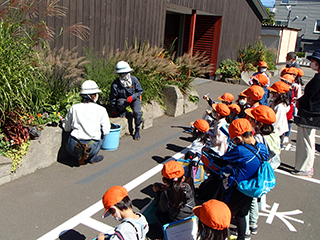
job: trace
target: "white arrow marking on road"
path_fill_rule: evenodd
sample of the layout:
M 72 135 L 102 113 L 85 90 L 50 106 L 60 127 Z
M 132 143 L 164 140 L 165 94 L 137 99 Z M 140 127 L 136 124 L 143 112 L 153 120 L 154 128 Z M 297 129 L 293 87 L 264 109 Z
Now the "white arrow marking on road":
M 290 231 L 294 232 L 298 232 L 297 231 L 294 227 L 288 220 L 294 221 L 299 223 L 304 224 L 304 221 L 288 216 L 286 215 L 296 215 L 304 213 L 302 211 L 297 209 L 292 211 L 281 212 L 277 212 L 279 205 L 278 203 L 274 203 L 271 209 L 272 210 L 263 209 L 264 212 L 267 212 L 265 213 L 259 213 L 260 216 L 264 216 L 267 217 L 266 223 L 271 224 L 273 223 L 274 217 L 278 217 L 279 219 L 283 221 Z

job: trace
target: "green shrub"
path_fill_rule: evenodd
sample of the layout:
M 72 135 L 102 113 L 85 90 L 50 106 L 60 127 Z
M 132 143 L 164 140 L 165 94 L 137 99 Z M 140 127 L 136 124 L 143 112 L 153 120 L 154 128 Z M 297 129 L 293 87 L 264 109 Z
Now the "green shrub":
M 225 78 L 231 78 L 240 79 L 240 73 L 241 75 L 240 66 L 239 68 L 240 64 L 236 60 L 226 59 L 221 62 L 219 68 L 216 72 L 216 74 L 220 74 Z
M 112 57 L 108 58 L 103 54 L 97 52 L 93 50 L 86 48 L 85 51 L 88 62 L 85 66 L 85 78 L 93 80 L 97 83 L 99 87 L 102 92 L 99 95 L 99 99 L 102 103 L 106 103 L 108 101 L 112 82 L 116 79 L 117 75 L 115 73 L 115 69 L 116 61 L 112 59 Z
M 256 43 L 252 44 L 248 44 L 241 49 L 238 50 L 238 62 L 241 63 L 240 67 L 240 71 L 255 71 L 257 70 L 257 66 L 260 61 L 263 61 L 267 62 L 269 71 L 270 70 L 276 70 L 275 61 L 275 56 L 276 56 L 273 51 L 274 50 L 267 49 L 266 45 L 264 45 L 260 38 Z
M 68 104 L 67 102 L 70 101 L 70 96 L 76 92 L 75 90 L 79 88 L 83 80 L 83 75 L 85 71 L 85 64 L 89 63 L 85 59 L 85 57 L 78 57 L 77 49 L 76 47 L 71 50 L 65 50 L 62 47 L 58 52 L 55 48 L 53 51 L 48 48 L 44 50 L 38 52 L 41 59 L 41 63 L 39 68 L 42 72 L 44 76 L 44 80 L 43 80 L 46 96 L 42 102 L 45 112 L 52 114 L 55 112 L 63 112 L 64 116 L 67 110 L 66 108 Z M 78 102 L 73 100 L 72 100 L 72 102 Z
M 299 58 L 305 58 L 306 54 L 306 52 L 296 52 L 296 54 L 298 57 Z

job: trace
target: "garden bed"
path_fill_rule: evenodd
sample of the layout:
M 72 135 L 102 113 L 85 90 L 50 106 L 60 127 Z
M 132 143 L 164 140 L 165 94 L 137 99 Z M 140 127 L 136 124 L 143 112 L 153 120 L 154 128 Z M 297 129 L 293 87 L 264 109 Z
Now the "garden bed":
M 32 140 L 27 154 L 23 159 L 20 165 L 14 173 L 11 173 L 12 160 L 6 157 L 0 156 L 0 185 L 4 184 L 28 174 L 32 173 L 39 169 L 47 167 L 62 158 L 65 153 L 61 147 L 63 139 L 63 130 L 59 127 L 50 127 L 46 126 L 41 132 L 41 136 L 36 140 Z M 169 86 L 167 89 L 166 99 L 169 99 L 166 105 L 167 115 L 175 117 L 194 110 L 198 108 L 198 104 L 189 101 L 188 97 L 184 97 L 178 88 L 174 86 Z M 154 101 L 151 102 L 143 106 L 142 109 L 144 121 L 143 122 L 143 130 L 153 126 L 153 119 L 163 116 L 165 113 L 164 109 L 160 107 L 160 105 Z M 115 123 L 122 126 L 120 138 L 129 133 L 127 119 L 125 118 L 110 118 L 111 123 Z M 197 91 L 191 91 L 190 94 L 194 97 L 199 98 Z

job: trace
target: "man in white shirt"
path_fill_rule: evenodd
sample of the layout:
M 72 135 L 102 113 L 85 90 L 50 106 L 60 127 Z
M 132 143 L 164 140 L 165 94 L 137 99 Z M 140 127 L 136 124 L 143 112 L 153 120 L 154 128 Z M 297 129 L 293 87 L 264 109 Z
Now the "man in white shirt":
M 101 155 L 97 155 L 100 149 L 104 139 L 104 136 L 110 132 L 110 123 L 108 114 L 105 108 L 95 103 L 98 99 L 98 94 L 100 91 L 96 83 L 92 80 L 87 80 L 82 84 L 80 93 L 82 98 L 81 103 L 72 106 L 64 119 L 62 119 L 62 126 L 66 132 L 71 132 L 66 147 L 67 151 L 73 156 L 77 158 L 81 166 L 87 162 L 94 163 L 102 161 L 104 157 Z M 83 148 L 84 144 L 86 148 Z

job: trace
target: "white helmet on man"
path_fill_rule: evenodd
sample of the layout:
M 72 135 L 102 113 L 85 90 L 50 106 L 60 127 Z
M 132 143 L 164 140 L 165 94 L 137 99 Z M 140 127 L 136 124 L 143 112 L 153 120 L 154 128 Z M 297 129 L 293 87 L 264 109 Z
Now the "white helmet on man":
M 86 81 L 82 83 L 81 87 L 80 94 L 91 94 L 100 93 L 101 91 L 95 81 L 91 80 L 86 80 Z
M 129 64 L 127 62 L 123 61 L 119 61 L 116 65 L 116 73 L 120 74 L 121 73 L 128 73 L 134 70 L 129 66 Z

